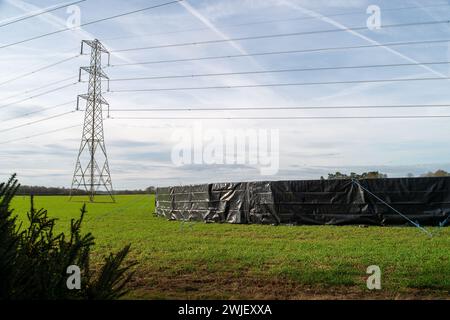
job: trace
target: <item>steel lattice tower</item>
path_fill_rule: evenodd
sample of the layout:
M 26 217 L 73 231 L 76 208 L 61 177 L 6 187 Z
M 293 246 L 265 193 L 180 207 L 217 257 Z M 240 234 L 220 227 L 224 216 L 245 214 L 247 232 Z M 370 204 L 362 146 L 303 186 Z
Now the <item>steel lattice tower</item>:
M 70 198 L 74 195 L 71 193 L 81 187 L 88 192 L 90 201 L 94 201 L 94 197 L 101 188 L 109 194 L 114 203 L 114 200 L 112 183 L 104 139 L 103 120 L 103 105 L 107 105 L 109 114 L 109 105 L 102 95 L 101 83 L 103 78 L 109 80 L 108 76 L 103 71 L 101 61 L 102 53 L 108 54 L 108 65 L 109 63 L 109 53 L 99 41 L 96 39 L 92 41 L 88 40 L 83 40 L 81 44 L 81 54 L 83 54 L 83 45 L 86 44 L 91 48 L 90 63 L 90 67 L 81 67 L 79 73 L 79 81 L 81 81 L 81 75 L 83 70 L 89 74 L 88 89 L 88 93 L 77 96 L 77 110 L 79 110 L 79 98 L 86 100 L 85 114 L 81 142 L 73 177 Z

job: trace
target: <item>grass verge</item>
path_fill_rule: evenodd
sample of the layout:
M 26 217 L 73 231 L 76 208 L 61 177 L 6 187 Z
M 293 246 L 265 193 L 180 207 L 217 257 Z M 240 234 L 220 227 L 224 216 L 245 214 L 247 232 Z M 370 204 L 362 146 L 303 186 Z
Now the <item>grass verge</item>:
M 216 298 L 235 299 L 239 298 L 250 299 L 380 298 L 449 298 L 450 284 L 450 228 L 429 228 L 436 236 L 429 238 L 414 227 L 374 227 L 362 228 L 355 226 L 281 226 L 184 223 L 170 221 L 153 216 L 154 198 L 148 195 L 118 195 L 116 203 L 87 203 L 88 212 L 82 230 L 92 232 L 96 239 L 94 262 L 111 251 L 115 251 L 128 243 L 132 244 L 131 257 L 139 262 L 134 280 L 129 284 L 132 288 L 129 298 L 165 298 L 209 299 Z M 54 196 L 35 197 L 35 206 L 46 208 L 50 216 L 58 218 L 57 229 L 67 232 L 71 219 L 79 216 L 79 210 L 85 198 L 76 197 L 74 202 L 69 202 L 68 197 Z M 382 271 L 382 291 L 369 291 L 366 287 L 366 268 L 370 265 L 379 265 Z M 29 208 L 29 197 L 17 196 L 12 203 L 16 213 L 23 221 Z

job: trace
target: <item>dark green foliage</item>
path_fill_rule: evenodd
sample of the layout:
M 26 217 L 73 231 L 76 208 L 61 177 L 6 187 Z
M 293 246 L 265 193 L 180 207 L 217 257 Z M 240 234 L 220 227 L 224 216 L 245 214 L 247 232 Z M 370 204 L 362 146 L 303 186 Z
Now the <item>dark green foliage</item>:
M 341 173 L 342 172 L 330 173 L 328 175 L 328 179 L 373 179 L 388 178 L 387 174 L 384 174 L 377 171 L 369 171 L 371 172 L 366 172 L 359 174 L 353 172 L 349 174 Z M 450 176 L 450 173 L 444 170 L 440 169 L 433 172 L 428 172 L 424 174 L 420 175 L 420 177 L 445 177 Z M 411 178 L 414 177 L 414 174 L 408 172 L 407 177 Z M 321 179 L 325 179 L 322 176 Z
M 15 271 L 15 265 L 17 248 L 19 244 L 19 236 L 12 236 L 15 232 L 15 228 L 16 218 L 11 217 L 11 210 L 9 209 L 9 205 L 18 187 L 18 184 L 14 176 L 6 183 L 1 183 L 0 186 L 0 273 L 0 297 L 6 297 L 8 293 L 14 289 L 11 286 L 13 281 L 10 277 Z
M 122 266 L 130 248 L 129 244 L 116 254 L 106 258 L 102 267 L 96 272 L 91 271 L 89 263 L 90 250 L 94 243 L 94 236 L 90 233 L 82 235 L 80 229 L 86 210 L 84 205 L 81 210 L 81 217 L 77 220 L 72 219 L 69 238 L 62 233 L 54 235 L 55 219 L 49 219 L 46 209 L 35 210 L 33 203 L 33 197 L 31 197 L 31 208 L 27 215 L 29 223 L 26 227 L 16 225 L 16 218 L 12 216 L 12 210 L 8 207 L 19 185 L 14 175 L 7 183 L 0 184 L 0 299 L 117 299 L 125 293 L 124 287 L 132 275 L 129 270 L 133 264 Z M 68 278 L 67 269 L 71 264 L 79 267 L 81 271 L 81 289 L 68 290 L 66 283 Z
M 433 172 L 429 172 L 422 175 L 420 176 L 423 177 L 445 177 L 450 176 L 450 173 L 444 170 L 440 169 Z
M 361 174 L 358 174 L 353 172 L 348 175 L 344 173 L 338 172 L 334 173 L 330 173 L 328 174 L 328 178 L 329 180 L 338 179 L 376 179 L 387 178 L 387 175 L 379 172 L 377 171 L 371 171 L 369 172 L 365 172 Z

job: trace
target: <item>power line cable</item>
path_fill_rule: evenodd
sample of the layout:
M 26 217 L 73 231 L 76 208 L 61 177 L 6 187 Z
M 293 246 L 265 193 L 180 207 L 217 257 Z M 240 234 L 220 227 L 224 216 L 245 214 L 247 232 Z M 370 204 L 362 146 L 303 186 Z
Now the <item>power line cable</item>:
M 76 82 L 66 85 L 50 90 L 46 91 L 36 95 L 29 97 L 3 105 L 0 106 L 0 110 L 1 109 L 26 101 L 42 96 L 58 91 L 64 89 L 78 84 L 80 82 Z
M 205 26 L 200 28 L 195 28 L 187 29 L 156 33 L 139 35 L 133 35 L 114 37 L 101 39 L 101 41 L 107 41 L 137 38 L 156 36 L 175 34 L 191 32 L 200 31 L 211 30 Z M 258 21 L 228 25 L 219 26 L 221 28 L 232 28 L 249 26 L 274 23 L 296 21 L 310 20 L 317 19 L 317 17 L 302 16 L 304 17 L 298 17 L 282 19 L 278 19 Z M 420 6 L 403 7 L 395 8 L 383 8 L 383 12 L 407 10 L 428 8 L 447 7 L 450 5 L 448 4 L 436 4 L 438 5 Z M 333 17 L 351 15 L 359 15 L 363 12 L 365 13 L 365 11 L 352 11 L 354 12 L 347 12 L 328 14 L 322 14 L 329 18 Z
M 68 80 L 74 80 L 79 78 L 76 76 L 70 76 L 70 77 L 58 80 L 32 89 L 24 91 L 20 93 L 9 96 L 4 98 L 3 100 L 8 100 L 12 98 L 20 96 L 34 92 L 45 88 L 50 87 L 56 84 L 67 81 Z
M 351 84 L 368 83 L 398 82 L 421 81 L 426 81 L 449 80 L 450 77 L 431 77 L 427 78 L 418 78 L 396 79 L 384 79 L 362 80 L 339 81 L 319 82 L 288 83 L 254 84 L 256 85 L 242 85 L 220 86 L 192 87 L 166 88 L 133 89 L 126 89 L 112 90 L 108 92 L 115 93 L 140 92 L 176 91 L 204 90 L 219 89 L 236 89 L 249 88 L 272 87 L 304 86 L 323 85 Z
M 27 126 L 42 122 L 62 117 L 69 114 L 76 112 L 77 111 L 74 110 L 66 112 L 60 114 L 54 115 L 48 117 L 33 121 L 22 124 L 4 129 L 0 130 L 0 132 L 5 132 L 13 130 Z
M 0 23 L 0 28 L 3 27 L 22 21 L 41 15 L 47 13 L 55 11 L 59 9 L 60 9 L 81 3 L 81 2 L 85 2 L 87 0 L 82 0 L 74 2 L 58 6 L 54 6 L 46 9 L 41 10 L 35 13 L 21 17 L 17 19 L 14 19 L 5 23 Z
M 402 116 L 305 116 L 275 117 L 111 117 L 108 119 L 123 120 L 198 120 L 196 119 L 203 120 L 322 120 L 320 119 L 327 120 L 352 119 L 400 119 L 443 118 L 450 118 L 450 115 L 416 115 L 406 116 L 400 115 Z
M 315 71 L 338 70 L 355 69 L 374 68 L 397 67 L 411 66 L 434 65 L 445 65 L 450 64 L 450 61 L 443 61 L 439 62 L 428 62 L 406 63 L 391 64 L 371 65 L 349 66 L 322 67 L 314 68 L 300 68 L 280 69 L 272 70 L 250 71 L 219 73 L 196 74 L 186 75 L 158 76 L 146 77 L 124 78 L 110 79 L 110 81 L 132 81 L 149 80 L 172 79 L 185 78 L 208 77 L 220 76 L 241 75 L 258 74 L 279 73 L 296 72 Z
M 73 60 L 82 55 L 78 54 L 77 55 L 67 58 L 58 61 L 42 67 L 40 67 L 34 70 L 20 75 L 2 82 L 0 82 L 0 86 L 1 86 L 23 78 L 34 74 L 39 72 L 53 67 L 60 64 Z
M 203 111 L 241 111 L 264 110 L 311 110 L 318 109 L 316 110 L 325 109 L 327 110 L 332 109 L 377 109 L 400 108 L 446 108 L 450 107 L 450 103 L 448 104 L 420 104 L 398 105 L 367 105 L 363 106 L 355 105 L 326 106 L 282 106 L 244 107 L 210 107 L 202 108 L 198 107 L 180 108 L 156 108 L 122 109 L 112 109 L 111 112 L 181 112 L 186 111 L 190 112 Z
M 79 25 L 80 28 L 97 23 L 117 18 L 132 14 L 141 12 L 169 5 L 176 3 L 182 2 L 184 0 L 177 0 L 168 2 L 157 5 L 155 5 L 140 9 L 104 18 L 95 20 L 85 23 Z M 0 49 L 11 47 L 15 45 L 20 44 L 39 39 L 52 35 L 58 34 L 66 31 L 73 30 L 73 28 L 67 28 L 61 29 L 51 32 L 43 34 L 22 40 L 15 42 L 3 45 L 0 46 Z
M 71 101 L 59 104 L 45 108 L 39 110 L 26 113 L 15 116 L 1 121 L 3 122 L 13 120 L 26 117 L 30 115 L 41 113 L 46 111 L 54 109 L 71 104 L 75 104 L 76 102 L 76 100 L 72 100 L 74 101 Z
M 44 132 L 35 134 L 28 136 L 18 138 L 6 141 L 0 142 L 0 145 L 19 141 L 28 139 L 45 135 L 62 131 L 67 130 L 72 128 L 81 127 L 80 123 L 76 125 L 70 126 Z
M 285 33 L 266 35 L 251 36 L 227 39 L 220 39 L 186 43 L 166 44 L 154 46 L 139 47 L 135 48 L 129 48 L 110 51 L 113 53 L 116 52 L 126 52 L 135 51 L 156 49 L 188 46 L 210 44 L 229 42 L 242 41 L 248 40 L 269 39 L 282 37 L 286 37 L 306 35 L 329 33 L 341 32 L 348 31 L 356 31 L 367 30 L 367 26 L 362 27 L 339 29 L 333 29 L 323 30 L 309 31 L 299 32 Z M 440 21 L 435 21 L 419 22 L 387 25 L 383 25 L 383 29 L 390 28 L 404 27 L 424 25 L 449 24 L 450 20 L 442 20 Z
M 309 53 L 330 51 L 341 50 L 346 50 L 361 49 L 379 47 L 387 47 L 400 46 L 432 44 L 441 43 L 446 43 L 450 42 L 450 39 L 442 39 L 440 40 L 409 41 L 407 42 L 397 42 L 381 44 L 365 45 L 351 46 L 318 48 L 281 51 L 264 52 L 243 54 L 229 55 L 215 56 L 191 58 L 177 59 L 167 60 L 157 60 L 151 61 L 130 63 L 126 63 L 111 65 L 108 67 L 120 67 L 140 65 L 183 62 L 209 60 L 224 59 L 257 56 L 275 55 L 286 54 Z

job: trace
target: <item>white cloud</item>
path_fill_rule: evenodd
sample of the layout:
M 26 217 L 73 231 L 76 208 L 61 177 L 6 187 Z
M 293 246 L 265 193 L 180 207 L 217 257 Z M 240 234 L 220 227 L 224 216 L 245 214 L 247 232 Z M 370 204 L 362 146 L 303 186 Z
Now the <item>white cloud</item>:
M 364 22 L 366 1 L 298 1 L 287 5 L 285 1 L 239 1 L 235 0 L 199 1 L 134 15 L 90 26 L 79 32 L 72 32 L 0 51 L 0 66 L 4 72 L 4 79 L 65 57 L 69 52 L 78 53 L 80 38 L 100 36 L 107 38 L 129 35 L 134 38 L 105 42 L 113 49 L 156 45 L 296 31 L 321 30 L 325 25 L 344 29 L 355 21 L 344 15 L 335 20 L 312 19 L 307 22 L 289 21 L 226 29 L 226 25 L 303 16 L 315 16 L 312 10 L 323 13 L 361 10 L 361 17 Z M 238 120 L 203 121 L 205 128 L 225 129 L 254 128 L 280 129 L 281 139 L 281 172 L 272 179 L 299 178 L 316 178 L 336 169 L 347 170 L 367 170 L 379 168 L 393 175 L 437 169 L 450 155 L 447 141 L 450 131 L 447 119 L 419 120 L 284 120 L 274 121 Z M 450 100 L 447 81 L 437 82 L 350 86 L 346 85 L 213 90 L 162 93 L 105 94 L 114 116 L 165 116 L 169 113 L 118 113 L 114 109 L 149 107 L 175 107 L 266 106 L 406 104 L 411 103 L 446 103 Z M 170 161 L 171 142 L 169 138 L 174 129 L 191 125 L 191 120 L 110 120 L 105 121 L 106 146 L 109 152 L 114 185 L 118 188 L 144 187 L 148 185 L 253 179 L 262 179 L 257 170 L 240 167 L 193 167 L 175 168 Z M 397 53 L 381 49 L 229 59 L 105 69 L 111 78 L 210 73 L 382 63 L 448 60 L 448 52 L 437 46 L 398 48 Z M 424 29 L 420 34 L 389 32 L 367 36 L 348 32 L 300 37 L 282 37 L 274 39 L 136 51 L 113 56 L 113 61 L 149 61 L 208 56 L 358 44 L 392 42 L 424 37 L 428 39 L 442 37 L 440 27 Z M 80 128 L 0 146 L 1 181 L 11 172 L 18 172 L 26 184 L 69 185 L 79 142 Z M 396 78 L 427 75 L 430 71 L 414 67 L 410 68 L 343 71 L 283 73 L 271 75 L 236 76 L 114 83 L 115 88 L 162 88 L 186 86 L 197 86 L 330 81 L 345 79 Z M 233 112 L 229 111 L 172 113 L 179 116 L 237 116 L 241 115 L 278 116 L 446 114 L 450 108 L 403 110 L 289 110 Z M 77 61 L 55 67 L 0 88 L 1 98 L 76 74 L 80 65 L 88 64 L 88 57 L 81 57 Z M 86 91 L 86 83 L 73 88 L 24 102 L 1 110 L 0 119 L 67 101 Z M 6 140 L 34 134 L 82 122 L 83 114 L 77 113 L 66 118 L 37 124 L 6 133 L 0 138 Z M 63 27 L 65 22 L 60 12 L 18 25 L 16 30 L 22 38 Z M 86 2 L 85 6 L 90 9 L 84 19 L 95 19 L 145 5 L 145 1 L 137 1 L 133 7 L 127 3 L 111 0 L 105 13 L 97 2 Z M 59 111 L 52 110 L 6 123 L 8 127 L 70 110 L 73 105 Z M 37 6 L 21 1 L 8 0 L 8 12 L 15 15 L 18 10 L 36 10 Z M 141 35 L 204 27 L 208 30 L 145 37 Z M 412 21 L 420 18 L 416 10 L 408 16 L 392 14 L 389 19 L 393 21 Z M 13 42 L 20 37 L 0 29 L 3 42 Z M 441 19 L 445 13 L 435 10 L 432 15 Z M 293 12 L 293 3 L 307 9 Z M 42 6 L 49 6 L 51 1 L 42 1 Z M 435 68 L 437 72 L 444 73 L 444 67 Z

